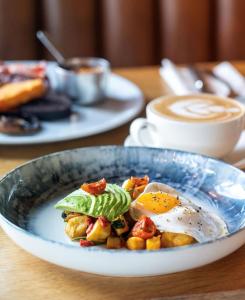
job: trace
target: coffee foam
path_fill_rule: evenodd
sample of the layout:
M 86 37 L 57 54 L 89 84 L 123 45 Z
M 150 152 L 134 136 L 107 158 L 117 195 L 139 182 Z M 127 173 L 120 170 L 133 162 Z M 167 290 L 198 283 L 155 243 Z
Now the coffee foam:
M 164 116 L 181 121 L 198 122 L 205 122 L 214 121 L 216 122 L 229 120 L 241 114 L 241 108 L 232 101 L 224 99 L 217 97 L 199 97 L 183 96 L 181 97 L 174 97 L 163 99 L 159 99 L 153 106 L 156 111 Z

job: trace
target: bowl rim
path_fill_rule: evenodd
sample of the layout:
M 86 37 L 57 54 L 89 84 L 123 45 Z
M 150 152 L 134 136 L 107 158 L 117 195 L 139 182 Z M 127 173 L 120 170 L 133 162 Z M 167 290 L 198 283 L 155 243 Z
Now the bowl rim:
M 194 249 L 198 247 L 204 247 L 208 245 L 221 242 L 230 238 L 244 231 L 245 233 L 245 226 L 223 237 L 201 243 L 197 243 L 189 245 L 176 247 L 166 248 L 160 248 L 159 250 L 149 251 L 145 249 L 143 250 L 138 250 L 130 251 L 126 248 L 116 249 L 108 249 L 101 246 L 87 247 L 78 247 L 78 245 L 74 245 L 57 241 L 43 237 L 32 232 L 17 225 L 13 223 L 8 219 L 0 212 L 0 220 L 15 230 L 17 230 L 22 234 L 27 235 L 31 238 L 47 243 L 56 245 L 60 247 L 74 249 L 79 249 L 79 251 L 90 252 L 121 253 L 131 253 L 132 255 L 136 253 L 146 253 L 151 254 L 160 253 L 181 251 Z M 101 149 L 124 149 L 122 148 L 131 149 L 140 149 L 148 151 L 153 151 L 160 152 L 158 151 L 176 152 L 184 154 L 193 155 L 211 160 L 226 166 L 226 167 L 234 169 L 239 172 L 245 176 L 245 173 L 240 170 L 232 165 L 218 159 L 213 158 L 209 156 L 187 151 L 165 148 L 142 147 L 134 146 L 130 147 L 126 147 L 118 145 L 107 145 L 103 146 L 95 146 L 81 147 L 64 150 L 51 153 L 35 158 L 24 163 L 18 166 L 7 173 L 0 179 L 0 188 L 2 182 L 8 177 L 12 175 L 16 171 L 27 166 L 32 164 L 34 162 L 50 157 L 61 155 L 70 152 L 75 152 L 80 150 Z

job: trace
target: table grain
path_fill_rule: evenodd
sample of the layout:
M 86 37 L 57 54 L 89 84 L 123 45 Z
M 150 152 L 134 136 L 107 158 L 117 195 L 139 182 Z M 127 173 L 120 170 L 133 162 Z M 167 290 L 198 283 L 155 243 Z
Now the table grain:
M 245 245 L 229 256 L 215 263 L 194 270 L 163 276 L 139 278 L 116 278 L 99 276 L 70 270 L 56 266 L 32 256 L 14 244 L 0 228 L 0 300 L 24 299 L 28 300 L 43 299 L 47 300 L 52 299 L 88 299 L 106 299 L 110 300 L 119 299 L 162 299 L 166 297 L 214 292 L 212 299 L 220 299 L 219 292 L 239 290 L 245 289 Z M 40 145 L 28 146 L 0 146 L 0 177 L 15 167 L 33 158 L 53 152 L 80 147 L 95 145 L 122 144 L 128 133 L 129 123 L 114 130 L 98 135 L 77 140 Z M 169 91 L 159 75 L 159 66 L 151 67 L 116 69 L 115 73 L 123 76 L 136 83 L 144 92 L 146 103 L 154 98 L 165 94 Z M 235 62 L 239 70 L 245 73 L 245 62 Z M 231 291 L 225 299 L 235 294 Z M 211 64 L 200 64 L 204 67 L 209 67 Z

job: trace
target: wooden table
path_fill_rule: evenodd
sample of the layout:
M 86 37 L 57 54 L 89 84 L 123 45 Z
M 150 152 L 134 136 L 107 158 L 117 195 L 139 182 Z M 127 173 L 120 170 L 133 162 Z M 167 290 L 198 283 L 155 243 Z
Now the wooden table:
M 150 299 L 167 296 L 223 291 L 241 289 L 245 289 L 245 246 L 226 258 L 207 266 L 193 270 L 165 276 L 142 278 L 111 278 L 82 273 L 62 268 L 43 261 L 27 253 L 15 245 L 0 229 L 0 300 L 17 299 L 33 300 L 38 299 L 71 299 L 97 299 Z M 128 133 L 129 124 L 114 130 L 100 135 L 78 140 L 37 146 L 0 146 L 0 176 L 22 163 L 33 158 L 49 153 L 82 146 L 108 144 L 122 144 Z M 158 73 L 158 67 L 137 68 L 114 70 L 119 74 L 126 77 L 136 83 L 144 91 L 146 102 L 167 92 L 166 88 Z M 245 74 L 245 63 L 239 62 L 235 65 Z

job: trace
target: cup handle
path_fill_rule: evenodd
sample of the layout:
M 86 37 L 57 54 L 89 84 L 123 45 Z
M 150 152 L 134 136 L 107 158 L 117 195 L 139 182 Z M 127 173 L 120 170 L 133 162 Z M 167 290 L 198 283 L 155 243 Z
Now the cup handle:
M 157 134 L 156 127 L 146 119 L 144 118 L 138 118 L 133 121 L 130 126 L 130 134 L 135 142 L 137 143 L 137 145 L 149 147 L 157 147 L 159 146 Z M 146 143 L 142 137 L 142 131 L 143 129 L 147 129 L 150 131 L 153 138 L 152 140 L 153 140 L 152 144 Z

